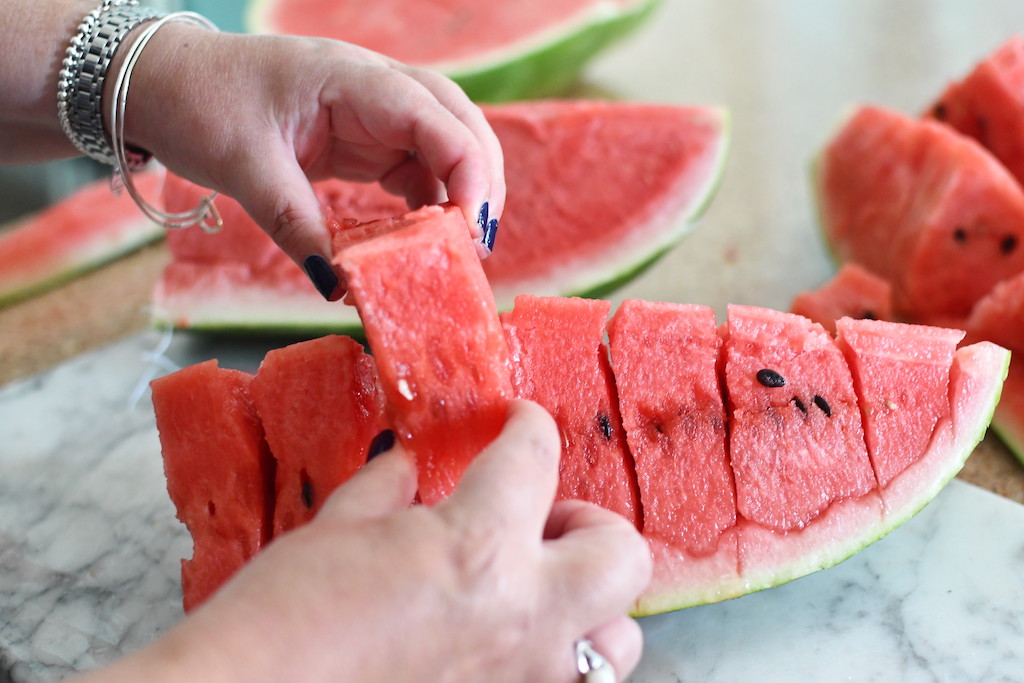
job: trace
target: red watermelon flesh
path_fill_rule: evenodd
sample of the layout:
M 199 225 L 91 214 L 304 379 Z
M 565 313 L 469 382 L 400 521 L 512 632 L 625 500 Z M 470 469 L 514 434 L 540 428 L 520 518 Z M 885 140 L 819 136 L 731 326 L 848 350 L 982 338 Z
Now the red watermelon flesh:
M 835 333 L 835 322 L 841 318 L 892 320 L 894 316 L 892 305 L 892 287 L 888 281 L 875 275 L 861 265 L 852 262 L 843 264 L 832 278 L 818 289 L 800 293 L 794 298 L 789 311 L 806 317 L 820 324 L 831 333 Z
M 350 477 L 366 462 L 368 447 L 375 436 L 385 428 L 383 399 L 374 362 L 359 343 L 348 337 L 331 335 L 273 350 L 267 353 L 252 384 L 251 393 L 275 463 L 274 536 L 311 520 L 330 493 Z
M 419 497 L 429 505 L 449 495 L 473 457 L 500 432 L 512 396 L 508 351 L 492 295 L 460 210 L 433 206 L 415 212 L 408 226 L 392 232 L 383 226 L 380 237 L 348 247 L 334 257 L 349 281 L 349 294 L 358 309 L 376 363 L 389 409 L 389 420 L 402 442 L 416 457 L 419 470 Z
M 1024 72 L 1024 38 L 1015 35 L 1002 45 L 990 56 L 978 64 L 964 79 L 950 84 L 947 89 L 929 109 L 927 115 L 951 126 L 963 134 L 975 139 L 992 153 L 1018 180 L 1024 183 Z
M 728 458 L 725 413 L 717 368 L 721 343 L 713 310 L 703 306 L 650 302 L 628 299 L 619 306 L 608 325 L 610 357 L 629 449 L 634 460 L 644 514 L 643 532 L 645 537 L 679 547 L 693 556 L 711 555 L 718 549 L 721 533 L 736 524 L 736 505 L 733 477 Z
M 112 191 L 109 180 L 103 179 L 88 184 L 49 207 L 0 228 L 0 306 L 12 304 L 56 286 L 163 236 L 163 228 L 144 216 L 127 193 L 116 194 Z M 138 191 L 150 201 L 158 200 L 164 173 L 163 168 L 157 167 L 133 175 Z
M 610 305 L 607 301 L 575 298 L 517 296 L 513 310 L 500 314 L 509 348 L 513 389 L 517 397 L 533 400 L 547 409 L 559 425 L 563 441 L 558 498 L 587 500 L 619 513 L 639 528 L 641 524 L 639 495 L 620 415 L 604 339 L 604 332 Z
M 896 476 L 922 457 L 936 433 L 937 426 L 948 421 L 950 413 L 948 390 L 950 369 L 957 345 L 964 336 L 964 331 L 934 327 L 913 327 L 885 321 L 857 320 L 846 318 L 838 321 L 838 342 L 851 368 L 863 418 L 868 451 L 878 483 L 883 488 Z
M 594 0 L 520 0 L 514 3 L 483 3 L 466 0 L 415 3 L 378 0 L 372 3 L 337 0 L 326 6 L 323 0 L 279 0 L 263 5 L 262 23 L 288 33 L 331 37 L 355 43 L 407 63 L 423 65 L 454 62 L 494 50 L 498 47 L 533 38 L 538 33 L 573 20 L 582 13 L 593 13 Z M 611 5 L 628 5 L 631 0 L 611 0 Z
M 784 532 L 806 526 L 834 501 L 861 495 L 877 485 L 866 451 L 862 423 L 850 371 L 841 352 L 825 329 L 800 316 L 745 306 L 729 306 L 727 339 L 725 345 L 725 380 L 728 399 L 731 462 L 735 475 L 738 514 L 764 527 Z
M 935 121 L 914 119 L 877 107 L 861 107 L 850 117 L 825 148 L 817 162 L 816 178 L 820 212 L 827 239 L 841 262 L 857 262 L 892 283 L 896 313 L 927 323 L 966 317 L 975 302 L 1001 280 L 1024 270 L 1024 248 L 1017 248 L 1024 236 L 1024 191 L 1000 163 L 974 141 Z
M 262 428 L 251 400 L 250 392 L 253 376 L 240 371 L 220 368 L 214 359 L 184 369 L 153 381 L 151 385 L 157 426 L 161 442 L 169 495 L 177 510 L 178 517 L 188 528 L 194 543 L 193 558 L 182 561 L 183 604 L 186 612 L 204 601 L 228 578 L 256 554 L 271 537 L 272 519 L 273 462 L 264 441 Z
M 504 149 L 508 197 L 494 251 L 483 264 L 500 309 L 509 309 L 517 294 L 600 294 L 636 274 L 683 236 L 715 190 L 726 152 L 726 113 L 720 109 L 596 101 L 541 101 L 483 108 Z M 325 303 L 300 268 L 285 257 L 231 199 L 219 197 L 216 203 L 226 223 L 220 233 L 210 236 L 195 230 L 178 231 L 169 236 L 173 260 L 166 268 L 154 294 L 154 320 L 162 324 L 201 329 L 260 327 L 355 331 L 359 326 L 354 311 Z M 348 219 L 363 222 L 391 217 L 406 211 L 403 200 L 387 194 L 377 185 L 330 180 L 315 186 L 328 215 L 343 223 Z M 191 208 L 205 191 L 173 176 L 166 185 L 167 206 Z

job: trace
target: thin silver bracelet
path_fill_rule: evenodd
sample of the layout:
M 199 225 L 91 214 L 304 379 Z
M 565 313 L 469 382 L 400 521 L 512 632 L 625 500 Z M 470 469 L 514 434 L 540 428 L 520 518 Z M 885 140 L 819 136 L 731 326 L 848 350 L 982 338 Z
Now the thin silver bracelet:
M 108 69 L 113 55 L 128 32 L 143 22 L 163 16 L 161 12 L 139 7 L 137 0 L 105 0 L 101 5 L 86 15 L 67 49 L 59 76 L 58 99 L 58 117 L 64 133 L 80 152 L 102 163 L 114 164 L 114 155 L 103 129 L 102 118 L 102 96 Z M 140 168 L 150 159 L 149 155 L 140 150 L 133 150 L 130 160 L 131 168 Z
M 197 225 L 205 232 L 212 233 L 220 230 L 223 223 L 214 203 L 216 192 L 204 197 L 196 208 L 190 211 L 178 213 L 168 213 L 149 204 L 138 192 L 131 177 L 132 164 L 124 139 L 124 120 L 131 75 L 142 52 L 150 40 L 163 26 L 173 22 L 186 22 L 213 30 L 217 30 L 216 26 L 203 16 L 192 12 L 175 12 L 162 17 L 144 28 L 141 34 L 130 46 L 114 82 L 114 102 L 110 109 L 109 130 L 114 156 L 115 173 L 113 182 L 116 190 L 121 185 L 140 209 L 152 220 L 170 229 L 178 229 Z

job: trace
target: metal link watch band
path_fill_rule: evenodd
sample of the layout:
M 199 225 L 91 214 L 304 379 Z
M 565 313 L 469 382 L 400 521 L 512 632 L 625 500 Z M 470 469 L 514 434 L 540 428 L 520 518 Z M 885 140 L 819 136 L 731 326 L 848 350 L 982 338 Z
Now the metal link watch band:
M 102 99 L 105 79 L 113 55 L 128 32 L 143 22 L 165 16 L 161 12 L 139 7 L 136 0 L 106 0 L 102 5 L 85 17 L 68 49 L 62 65 L 58 95 L 58 108 L 60 123 L 66 135 L 81 152 L 98 161 L 113 165 L 115 157 L 103 124 Z M 132 150 L 129 159 L 130 168 L 139 168 L 149 160 L 149 155 L 141 150 Z

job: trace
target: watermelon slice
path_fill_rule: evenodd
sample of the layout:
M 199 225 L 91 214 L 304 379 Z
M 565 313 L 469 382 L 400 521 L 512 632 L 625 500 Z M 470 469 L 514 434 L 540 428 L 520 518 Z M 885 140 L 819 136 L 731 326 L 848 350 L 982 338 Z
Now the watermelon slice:
M 496 101 L 544 97 L 559 93 L 575 80 L 583 67 L 592 57 L 639 25 L 655 9 L 659 0 L 530 0 L 484 3 L 470 0 L 424 3 L 389 0 L 377 0 L 373 3 L 351 0 L 250 0 L 245 19 L 248 30 L 259 33 L 282 33 L 326 37 L 347 41 L 385 54 L 406 63 L 441 71 L 456 81 L 476 101 Z
M 376 365 L 360 344 L 348 337 L 328 336 L 272 350 L 267 354 L 252 383 L 251 394 L 271 452 L 275 461 L 274 536 L 311 520 L 330 493 L 366 463 L 368 449 L 374 437 L 384 428 L 384 402 L 377 376 Z
M 1014 35 L 990 56 L 978 64 L 964 79 L 950 84 L 946 90 L 928 110 L 927 115 L 949 125 L 963 134 L 975 139 L 986 148 L 1020 181 L 1024 184 L 1024 117 L 1021 113 L 1024 108 L 1024 37 Z
M 501 315 L 512 361 L 512 377 L 515 396 L 535 401 L 547 409 L 559 423 L 563 443 L 558 498 L 587 500 L 619 513 L 639 528 L 641 524 L 639 495 L 619 411 L 604 338 L 610 302 L 577 298 L 524 296 L 517 297 L 513 310 Z
M 826 146 L 816 163 L 816 188 L 820 215 L 827 239 L 839 261 L 858 263 L 892 283 L 895 313 L 920 322 L 962 323 L 977 300 L 989 292 L 996 283 L 1024 270 L 1024 191 L 1002 165 L 974 141 L 932 120 L 916 120 L 879 107 L 863 107 L 854 112 Z
M 864 319 L 893 320 L 894 316 L 892 305 L 892 287 L 888 281 L 875 275 L 855 262 L 844 263 L 832 278 L 818 289 L 799 293 L 791 303 L 790 312 L 806 317 L 820 324 L 831 333 L 835 333 L 835 321 L 844 317 Z
M 151 383 L 156 422 L 160 437 L 169 496 L 176 507 L 178 516 L 192 535 L 194 547 L 192 558 L 182 561 L 183 608 L 188 611 L 207 599 L 217 588 L 255 555 L 271 537 L 272 523 L 273 462 L 263 437 L 263 431 L 249 395 L 253 376 L 240 371 L 219 368 L 216 360 L 210 360 L 157 379 Z
M 399 220 L 406 225 L 394 231 L 382 225 L 380 237 L 348 247 L 335 256 L 349 283 L 349 295 L 359 311 L 377 366 L 389 410 L 389 421 L 404 444 L 415 456 L 418 467 L 420 501 L 431 505 L 451 493 L 470 461 L 501 431 L 512 395 L 508 351 L 491 292 L 462 214 L 457 208 L 432 206 Z
M 710 108 L 585 101 L 546 101 L 484 108 L 502 144 L 506 158 L 507 202 L 494 253 L 483 264 L 500 310 L 508 310 L 517 294 L 601 296 L 641 272 L 688 232 L 711 198 L 720 177 L 727 149 L 727 119 L 724 110 Z M 213 331 L 245 330 L 358 333 L 361 325 L 354 310 L 325 302 L 310 285 L 305 274 L 266 237 L 233 201 L 220 196 L 216 202 L 226 225 L 216 236 L 189 230 L 171 233 L 168 238 L 173 260 L 165 270 L 155 291 L 153 318 L 155 325 Z M 317 185 L 317 191 L 330 216 L 364 222 L 404 213 L 404 203 L 375 186 L 331 181 Z M 168 177 L 166 193 L 167 210 L 189 209 L 206 191 L 179 179 Z
M 127 194 L 114 195 L 109 180 L 99 180 L 85 185 L 72 194 L 49 207 L 0 228 L 0 307 L 12 304 L 53 288 L 162 237 L 164 233 L 163 228 L 144 216 Z M 151 198 L 159 195 L 164 173 L 159 166 L 134 175 L 135 182 L 142 195 Z

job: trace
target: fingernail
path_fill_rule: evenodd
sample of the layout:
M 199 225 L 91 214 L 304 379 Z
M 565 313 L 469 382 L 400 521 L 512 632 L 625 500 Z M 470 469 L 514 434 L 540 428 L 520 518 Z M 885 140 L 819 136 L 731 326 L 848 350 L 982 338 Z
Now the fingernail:
M 496 235 L 498 228 L 498 219 L 492 219 L 487 222 L 483 237 L 483 243 L 489 252 L 493 252 Z
M 477 224 L 483 234 L 485 231 L 488 223 L 489 211 L 489 202 L 484 202 L 481 207 L 477 219 Z
M 374 437 L 369 446 L 367 456 L 367 461 L 387 451 L 391 450 L 395 443 L 395 434 L 393 430 L 389 429 L 385 429 L 380 432 Z
M 336 289 L 339 283 L 338 277 L 334 272 L 327 260 L 322 256 L 314 254 L 306 258 L 303 265 L 308 276 L 316 288 L 325 299 L 330 300 Z

